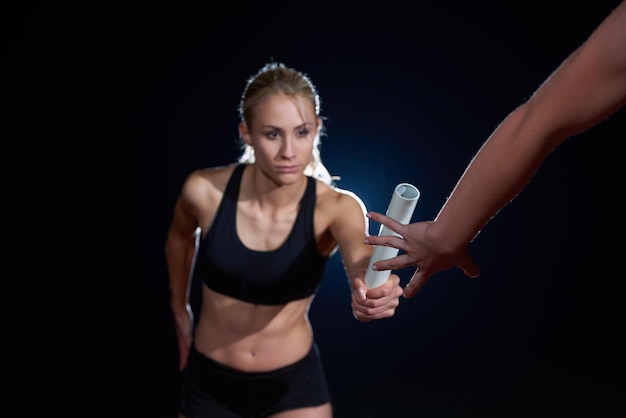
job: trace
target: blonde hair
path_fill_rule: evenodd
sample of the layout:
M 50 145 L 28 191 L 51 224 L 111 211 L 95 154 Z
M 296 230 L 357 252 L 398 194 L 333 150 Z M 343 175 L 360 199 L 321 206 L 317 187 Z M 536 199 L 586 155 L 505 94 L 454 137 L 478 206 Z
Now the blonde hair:
M 290 96 L 299 95 L 311 101 L 314 107 L 316 116 L 323 121 L 320 115 L 320 99 L 315 87 L 307 75 L 294 69 L 277 62 L 270 62 L 262 67 L 257 73 L 248 79 L 239 104 L 238 110 L 241 121 L 247 124 L 250 119 L 253 107 L 270 95 L 280 92 Z M 304 174 L 318 179 L 332 186 L 339 177 L 331 176 L 321 160 L 320 147 L 320 136 L 326 133 L 322 122 L 318 134 L 314 137 L 313 158 L 310 164 L 306 167 Z M 242 143 L 242 153 L 239 158 L 239 163 L 251 163 L 255 161 L 254 149 L 248 144 Z

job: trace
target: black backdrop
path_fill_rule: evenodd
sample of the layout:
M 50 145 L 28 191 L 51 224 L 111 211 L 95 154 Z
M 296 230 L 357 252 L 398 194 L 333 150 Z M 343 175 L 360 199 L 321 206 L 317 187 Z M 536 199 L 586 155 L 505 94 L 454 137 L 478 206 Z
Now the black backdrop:
M 507 113 L 526 99 L 618 2 L 602 1 L 550 10 L 538 4 L 448 3 L 387 12 L 318 14 L 314 3 L 305 12 L 280 4 L 281 13 L 270 13 L 263 4 L 233 6 L 230 14 L 196 6 L 35 6 L 8 14 L 7 91 L 12 104 L 6 124 L 15 123 L 14 147 L 24 152 L 25 163 L 8 157 L 9 207 L 25 218 L 6 253 L 6 261 L 17 261 L 19 274 L 9 274 L 6 323 L 9 333 L 2 403 L 18 417 L 51 412 L 88 417 L 175 417 L 179 380 L 173 323 L 169 311 L 164 242 L 172 208 L 183 179 L 193 168 L 230 163 L 236 159 L 236 106 L 247 77 L 272 58 L 310 74 L 320 93 L 328 132 L 322 143 L 322 156 L 331 173 L 342 176 L 339 185 L 358 193 L 369 208 L 384 212 L 395 184 L 408 181 L 422 191 L 413 220 L 432 219 L 475 151 Z M 626 134 L 624 109 L 591 130 L 573 137 L 552 154 L 522 194 L 487 226 L 471 248 L 483 271 L 479 280 L 469 280 L 457 269 L 439 273 L 412 299 L 402 300 L 395 318 L 361 325 L 351 315 L 346 281 L 338 255 L 332 259 L 310 314 L 332 389 L 337 417 L 561 417 L 606 416 L 606 410 L 624 411 L 624 313 L 622 301 L 621 180 L 619 147 Z M 406 283 L 413 269 L 398 271 Z

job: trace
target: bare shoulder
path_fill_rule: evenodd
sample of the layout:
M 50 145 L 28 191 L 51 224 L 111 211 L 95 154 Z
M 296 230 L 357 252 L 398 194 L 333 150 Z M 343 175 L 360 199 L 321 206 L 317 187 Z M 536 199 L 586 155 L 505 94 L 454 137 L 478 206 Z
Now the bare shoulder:
M 214 197 L 216 194 L 221 196 L 232 173 L 236 164 L 231 164 L 224 166 L 204 168 L 195 170 L 188 175 L 183 185 L 181 196 L 185 199 L 194 200 L 201 197 L 207 198 Z
M 185 180 L 180 194 L 179 201 L 183 208 L 192 213 L 198 218 L 202 218 L 208 214 L 212 214 L 223 196 L 228 180 L 233 171 L 236 164 L 230 165 L 198 169 L 190 173 Z
M 335 186 L 331 186 L 318 180 L 317 189 L 317 196 L 320 207 L 324 209 L 333 210 L 352 216 L 359 213 L 364 215 L 366 212 L 366 206 L 360 197 L 355 193 L 349 190 L 343 189 Z
M 329 233 L 341 252 L 344 261 L 352 275 L 356 270 L 356 265 L 362 264 L 362 260 L 368 259 L 372 247 L 363 244 L 363 239 L 368 235 L 369 225 L 365 205 L 360 197 L 352 191 L 323 183 L 318 185 L 318 201 L 316 213 L 316 224 L 324 226 L 325 230 Z

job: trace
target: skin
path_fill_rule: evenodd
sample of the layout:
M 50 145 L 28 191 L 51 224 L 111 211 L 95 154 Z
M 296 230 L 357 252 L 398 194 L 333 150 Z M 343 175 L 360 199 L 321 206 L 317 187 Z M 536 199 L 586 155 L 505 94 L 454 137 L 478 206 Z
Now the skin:
M 458 266 L 468 277 L 477 278 L 481 270 L 469 254 L 469 245 L 485 225 L 523 189 L 549 154 L 569 137 L 594 126 L 626 104 L 626 2 L 622 2 L 596 29 L 586 41 L 570 55 L 542 85 L 529 100 L 510 113 L 485 142 L 468 166 L 434 221 L 425 221 L 402 225 L 381 213 L 373 212 L 367 213 L 370 218 L 404 237 L 367 237 L 366 244 L 391 246 L 405 252 L 393 258 L 379 261 L 373 266 L 379 270 L 400 269 L 415 265 L 417 269 L 404 291 L 405 298 L 413 297 L 434 273 Z
M 298 212 L 298 203 L 306 187 L 307 177 L 302 173 L 312 158 L 313 140 L 321 128 L 321 121 L 315 114 L 313 104 L 305 99 L 278 93 L 255 105 L 252 120 L 239 126 L 241 138 L 254 147 L 256 161 L 244 170 L 237 209 L 237 233 L 244 245 L 251 249 L 265 251 L 276 249 L 288 236 Z M 265 306 L 248 303 L 213 291 L 202 284 L 202 306 L 195 334 L 195 346 L 204 355 L 238 370 L 253 372 L 273 370 L 296 362 L 308 353 L 313 342 L 313 335 L 307 312 L 315 296 L 276 306 Z M 326 185 L 318 180 L 314 227 L 319 252 L 328 256 L 339 248 L 352 294 L 352 311 L 356 319 L 365 322 L 393 316 L 402 294 L 399 277 L 393 274 L 386 283 L 374 289 L 366 289 L 363 279 L 373 248 L 363 243 L 369 229 L 364 205 L 355 194 Z M 234 165 L 194 171 L 186 180 L 175 208 L 167 239 L 167 255 L 171 292 L 171 307 L 174 314 L 180 356 L 179 363 L 181 370 L 186 367 L 187 354 L 194 338 L 192 331 L 193 317 L 189 302 L 189 273 L 194 252 L 197 228 L 204 237 L 211 224 Z M 332 409 L 330 403 L 318 407 L 293 410 L 274 415 L 281 418 L 298 417 L 332 417 Z

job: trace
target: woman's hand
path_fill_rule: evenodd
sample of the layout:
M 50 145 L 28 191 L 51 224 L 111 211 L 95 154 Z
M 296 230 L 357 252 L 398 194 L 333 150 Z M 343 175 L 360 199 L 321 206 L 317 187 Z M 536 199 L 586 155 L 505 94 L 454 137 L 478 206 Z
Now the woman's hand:
M 364 270 L 358 277 L 354 278 L 352 288 L 353 288 L 351 305 L 354 317 L 361 322 L 368 322 L 372 320 L 393 317 L 399 303 L 399 299 L 403 292 L 400 282 L 400 278 L 396 274 L 391 274 L 388 280 L 378 287 L 371 289 L 367 289 L 364 280 Z
M 187 364 L 187 360 L 193 337 L 193 330 L 194 318 L 192 310 L 188 303 L 184 309 L 173 310 L 179 353 L 179 371 L 185 369 Z

